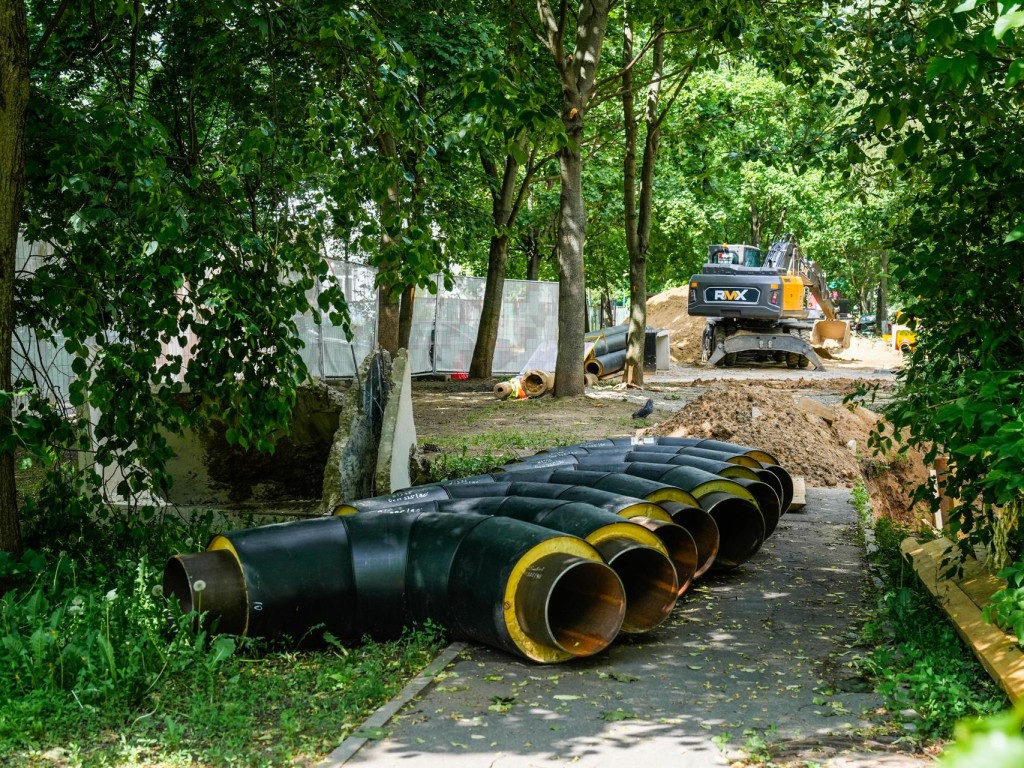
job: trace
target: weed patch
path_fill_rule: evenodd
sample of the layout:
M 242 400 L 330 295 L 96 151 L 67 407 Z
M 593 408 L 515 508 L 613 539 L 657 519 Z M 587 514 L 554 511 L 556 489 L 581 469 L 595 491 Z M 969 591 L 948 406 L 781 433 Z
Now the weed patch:
M 160 586 L 163 558 L 172 552 L 194 550 L 213 532 L 164 522 L 162 533 L 128 551 L 95 524 L 89 547 L 92 558 L 32 551 L 16 561 L 6 556 L 0 563 L 0 660 L 0 749 L 5 766 L 39 765 L 43 755 L 69 766 L 125 764 L 154 765 L 289 765 L 318 758 L 329 751 L 433 658 L 445 640 L 439 630 L 428 626 L 389 643 L 364 642 L 351 648 L 326 635 L 321 650 L 297 652 L 215 632 L 200 616 L 182 613 L 163 599 Z
M 1007 706 L 1005 696 L 962 642 L 949 621 L 917 579 L 912 569 L 903 559 L 899 544 L 911 531 L 897 523 L 884 518 L 876 522 L 874 530 L 876 546 L 870 557 L 883 584 L 877 591 L 877 608 L 863 627 L 863 642 L 874 649 L 856 660 L 855 665 L 873 679 L 876 688 L 885 698 L 891 714 L 918 738 L 948 738 L 957 720 L 991 714 Z M 862 519 L 870 519 L 869 512 L 865 514 L 866 495 L 854 493 L 854 502 Z

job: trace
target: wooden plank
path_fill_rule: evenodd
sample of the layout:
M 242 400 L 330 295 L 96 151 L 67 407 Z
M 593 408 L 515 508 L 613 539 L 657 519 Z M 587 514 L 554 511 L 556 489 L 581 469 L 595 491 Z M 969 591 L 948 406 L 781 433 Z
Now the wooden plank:
M 926 589 L 934 595 L 960 635 L 992 677 L 998 682 L 1014 703 L 1024 698 L 1024 654 L 1011 637 L 996 627 L 984 621 L 980 609 L 955 581 L 939 578 L 940 564 L 943 554 L 951 544 L 947 539 L 939 539 L 924 544 L 911 537 L 902 542 L 901 551 L 912 560 L 914 568 Z
M 793 499 L 790 507 L 790 511 L 800 511 L 806 507 L 806 485 L 803 476 L 794 476 L 792 479 L 794 488 L 793 491 Z

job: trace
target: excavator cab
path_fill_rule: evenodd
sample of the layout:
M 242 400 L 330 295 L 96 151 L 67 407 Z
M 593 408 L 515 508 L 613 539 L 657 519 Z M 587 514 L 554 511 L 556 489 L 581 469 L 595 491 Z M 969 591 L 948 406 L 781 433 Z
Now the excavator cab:
M 707 264 L 716 267 L 739 267 L 759 269 L 762 265 L 761 250 L 757 247 L 743 244 L 739 245 L 716 244 L 709 246 L 709 251 Z

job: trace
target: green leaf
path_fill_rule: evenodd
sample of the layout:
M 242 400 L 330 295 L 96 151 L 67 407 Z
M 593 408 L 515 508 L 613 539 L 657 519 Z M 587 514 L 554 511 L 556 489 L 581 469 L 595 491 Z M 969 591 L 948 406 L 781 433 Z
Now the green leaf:
M 996 38 L 1001 40 L 1007 31 L 1024 26 L 1024 11 L 1015 10 L 1000 16 L 996 21 L 993 29 L 993 33 Z
M 880 133 L 891 121 L 891 112 L 889 106 L 881 106 L 876 113 L 874 120 L 876 133 Z
M 1016 85 L 1024 76 L 1024 59 L 1016 59 L 1009 67 L 1006 78 L 1004 82 L 1005 87 L 1010 88 Z
M 955 8 L 953 12 L 956 13 L 962 13 L 970 11 L 974 9 L 977 4 L 977 0 L 966 0 Z
M 1024 238 L 1024 221 L 1015 227 L 1004 239 L 1004 243 L 1010 243 Z

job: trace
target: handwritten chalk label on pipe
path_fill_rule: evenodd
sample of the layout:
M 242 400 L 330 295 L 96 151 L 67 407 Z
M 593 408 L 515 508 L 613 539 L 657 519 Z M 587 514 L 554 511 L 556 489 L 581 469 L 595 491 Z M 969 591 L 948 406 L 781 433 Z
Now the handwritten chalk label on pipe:
M 264 606 L 262 602 L 258 601 L 253 603 L 253 610 L 256 612 L 260 612 L 263 610 Z

